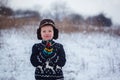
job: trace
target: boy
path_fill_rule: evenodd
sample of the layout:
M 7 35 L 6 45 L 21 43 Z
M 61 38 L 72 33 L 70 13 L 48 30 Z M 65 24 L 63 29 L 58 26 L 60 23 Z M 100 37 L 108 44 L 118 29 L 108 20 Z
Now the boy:
M 58 38 L 58 34 L 59 32 L 57 28 L 55 26 L 55 22 L 54 24 L 53 20 L 49 19 L 45 19 L 43 20 L 42 20 L 40 24 L 38 29 L 37 30 L 37 38 L 40 40 L 42 40 L 41 43 L 34 44 L 32 48 L 32 52 L 30 60 L 32 65 L 35 67 L 36 67 L 35 74 L 35 79 L 38 80 L 64 80 L 63 71 L 62 73 L 62 68 L 65 64 L 66 62 L 66 58 L 64 49 L 62 44 L 58 43 L 57 43 L 52 39 L 56 39 Z

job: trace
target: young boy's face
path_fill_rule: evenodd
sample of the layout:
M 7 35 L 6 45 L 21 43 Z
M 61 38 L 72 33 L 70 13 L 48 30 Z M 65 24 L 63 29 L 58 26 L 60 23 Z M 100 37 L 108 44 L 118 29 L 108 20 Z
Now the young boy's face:
M 49 25 L 47 25 L 41 28 L 41 34 L 42 40 L 49 40 L 53 39 L 54 34 L 53 27 Z

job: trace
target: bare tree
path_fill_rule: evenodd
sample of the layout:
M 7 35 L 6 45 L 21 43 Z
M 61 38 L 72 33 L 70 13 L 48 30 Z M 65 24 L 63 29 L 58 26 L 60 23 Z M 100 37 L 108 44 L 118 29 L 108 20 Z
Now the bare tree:
M 69 9 L 66 3 L 65 2 L 61 2 L 61 3 L 57 1 L 58 2 L 56 2 L 52 4 L 53 6 L 51 8 L 52 12 L 51 10 L 51 15 L 53 15 L 54 19 L 58 21 L 64 17 L 65 16 L 69 14 Z
M 88 24 L 94 25 L 97 26 L 105 26 L 109 27 L 113 24 L 112 23 L 111 19 L 106 17 L 102 12 L 101 14 L 100 14 L 96 16 L 88 17 L 88 19 L 86 20 Z
M 2 6 L 1 8 L 0 6 L 0 15 L 5 16 L 11 16 L 13 14 L 13 10 L 11 8 Z
M 84 23 L 84 19 L 82 15 L 76 13 L 72 13 L 69 17 L 72 23 L 77 25 L 82 24 Z

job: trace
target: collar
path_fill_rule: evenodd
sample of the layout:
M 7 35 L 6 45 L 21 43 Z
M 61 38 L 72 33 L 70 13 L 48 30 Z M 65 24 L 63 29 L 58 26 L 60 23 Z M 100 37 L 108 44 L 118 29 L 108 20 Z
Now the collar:
M 42 43 L 44 46 L 53 46 L 55 42 L 53 40 L 49 40 L 45 41 L 47 40 L 42 40 Z M 49 44 L 50 45 L 48 45 L 48 44 Z

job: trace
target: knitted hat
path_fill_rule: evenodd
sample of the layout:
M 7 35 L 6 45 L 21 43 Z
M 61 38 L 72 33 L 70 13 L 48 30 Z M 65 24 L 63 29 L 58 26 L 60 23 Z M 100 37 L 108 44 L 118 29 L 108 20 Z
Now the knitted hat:
M 58 38 L 58 34 L 59 32 L 57 28 L 56 29 L 55 24 L 53 20 L 49 19 L 43 19 L 40 23 L 39 28 L 37 30 L 37 37 L 40 41 L 42 39 L 41 36 L 41 28 L 47 25 L 51 25 L 53 28 L 54 34 L 53 39 L 57 39 Z
M 53 20 L 49 19 L 45 19 L 40 22 L 40 26 L 38 27 L 44 27 L 42 26 L 50 25 L 54 27 L 55 27 L 55 22 L 54 24 Z

